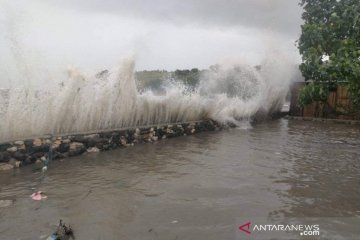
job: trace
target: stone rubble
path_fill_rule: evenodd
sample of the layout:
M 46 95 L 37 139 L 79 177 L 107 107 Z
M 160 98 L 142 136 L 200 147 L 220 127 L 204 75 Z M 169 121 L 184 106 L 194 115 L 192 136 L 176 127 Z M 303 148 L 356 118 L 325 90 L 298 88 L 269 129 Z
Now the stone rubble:
M 0 143 L 0 170 L 10 170 L 22 166 L 35 163 L 42 163 L 48 158 L 51 148 L 52 152 L 52 160 L 80 155 L 86 153 L 105 151 L 122 147 L 129 147 L 141 143 L 149 143 L 168 138 L 191 135 L 199 132 L 220 130 L 229 126 L 220 124 L 212 120 L 203 120 L 205 121 L 170 125 L 156 126 L 123 130 L 94 133 L 92 134 L 82 134 L 63 136 L 47 137 L 23 140 L 19 140 L 5 143 Z

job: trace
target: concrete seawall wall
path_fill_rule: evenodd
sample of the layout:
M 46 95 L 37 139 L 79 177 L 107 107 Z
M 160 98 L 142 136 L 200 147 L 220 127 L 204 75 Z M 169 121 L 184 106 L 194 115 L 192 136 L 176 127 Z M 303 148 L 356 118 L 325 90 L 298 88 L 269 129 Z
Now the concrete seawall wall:
M 83 154 L 87 152 L 94 152 L 105 151 L 118 148 L 131 146 L 135 144 L 144 143 L 149 143 L 168 138 L 187 135 L 191 135 L 199 132 L 219 130 L 228 127 L 211 120 L 206 120 L 197 122 L 172 124 L 167 125 L 153 126 L 96 132 L 77 134 L 70 134 L 59 136 L 46 136 L 33 138 L 29 139 L 6 142 L 0 144 L 0 170 L 9 170 L 26 165 L 35 163 L 46 168 L 49 161 Z

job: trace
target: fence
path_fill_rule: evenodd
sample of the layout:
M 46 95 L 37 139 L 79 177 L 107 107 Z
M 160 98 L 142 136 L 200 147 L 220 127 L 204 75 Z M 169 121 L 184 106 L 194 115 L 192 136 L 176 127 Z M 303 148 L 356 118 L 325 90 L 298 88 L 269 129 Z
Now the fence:
M 338 86 L 330 92 L 327 102 L 314 102 L 302 108 L 298 104 L 299 91 L 307 84 L 304 82 L 297 82 L 292 85 L 291 90 L 291 100 L 289 114 L 291 116 L 311 117 L 320 118 L 332 118 L 337 119 L 356 120 L 360 120 L 360 110 L 357 106 L 357 108 L 353 105 L 348 93 L 347 88 L 343 86 Z

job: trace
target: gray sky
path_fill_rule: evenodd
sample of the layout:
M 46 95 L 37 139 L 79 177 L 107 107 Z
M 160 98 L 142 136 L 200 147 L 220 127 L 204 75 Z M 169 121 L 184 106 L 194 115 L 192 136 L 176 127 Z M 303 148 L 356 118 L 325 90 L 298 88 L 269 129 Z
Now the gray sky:
M 299 61 L 299 57 L 295 44 L 300 32 L 301 16 L 301 9 L 298 5 L 299 0 L 156 0 L 42 0 L 0 0 L 0 51 L 5 55 L 0 61 L 0 68 L 11 62 L 8 58 L 15 56 L 15 61 L 32 65 L 39 63 L 53 67 L 62 65 L 76 65 L 81 67 L 106 68 L 114 65 L 127 55 L 134 54 L 137 69 L 164 69 L 189 68 L 193 67 L 206 68 L 210 65 L 231 58 L 237 59 L 250 64 L 258 64 L 264 58 L 277 56 L 279 54 L 288 55 Z

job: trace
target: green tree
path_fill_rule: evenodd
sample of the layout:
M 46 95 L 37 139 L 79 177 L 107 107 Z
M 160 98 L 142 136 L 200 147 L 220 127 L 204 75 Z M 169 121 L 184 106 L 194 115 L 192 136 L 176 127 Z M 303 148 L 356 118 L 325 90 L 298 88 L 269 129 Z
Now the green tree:
M 201 73 L 202 72 L 198 70 L 200 69 L 194 68 L 190 70 L 176 70 L 174 73 L 174 78 L 181 81 L 186 85 L 192 88 L 195 88 L 199 83 Z
M 168 72 L 164 70 L 156 70 L 148 71 L 144 70 L 146 71 L 139 71 L 135 73 L 135 78 L 136 76 L 137 83 L 139 90 L 144 90 L 148 89 L 155 90 L 159 90 L 164 82 L 169 76 Z
M 350 96 L 354 103 L 360 103 L 360 0 L 301 0 L 300 4 L 304 10 L 302 17 L 305 23 L 301 26 L 302 33 L 298 42 L 298 47 L 303 60 L 300 69 L 306 81 L 312 80 L 312 83 L 306 86 L 300 96 L 300 103 L 307 104 L 312 101 L 317 101 L 324 98 L 324 94 L 328 92 L 326 88 L 341 85 L 347 86 Z

